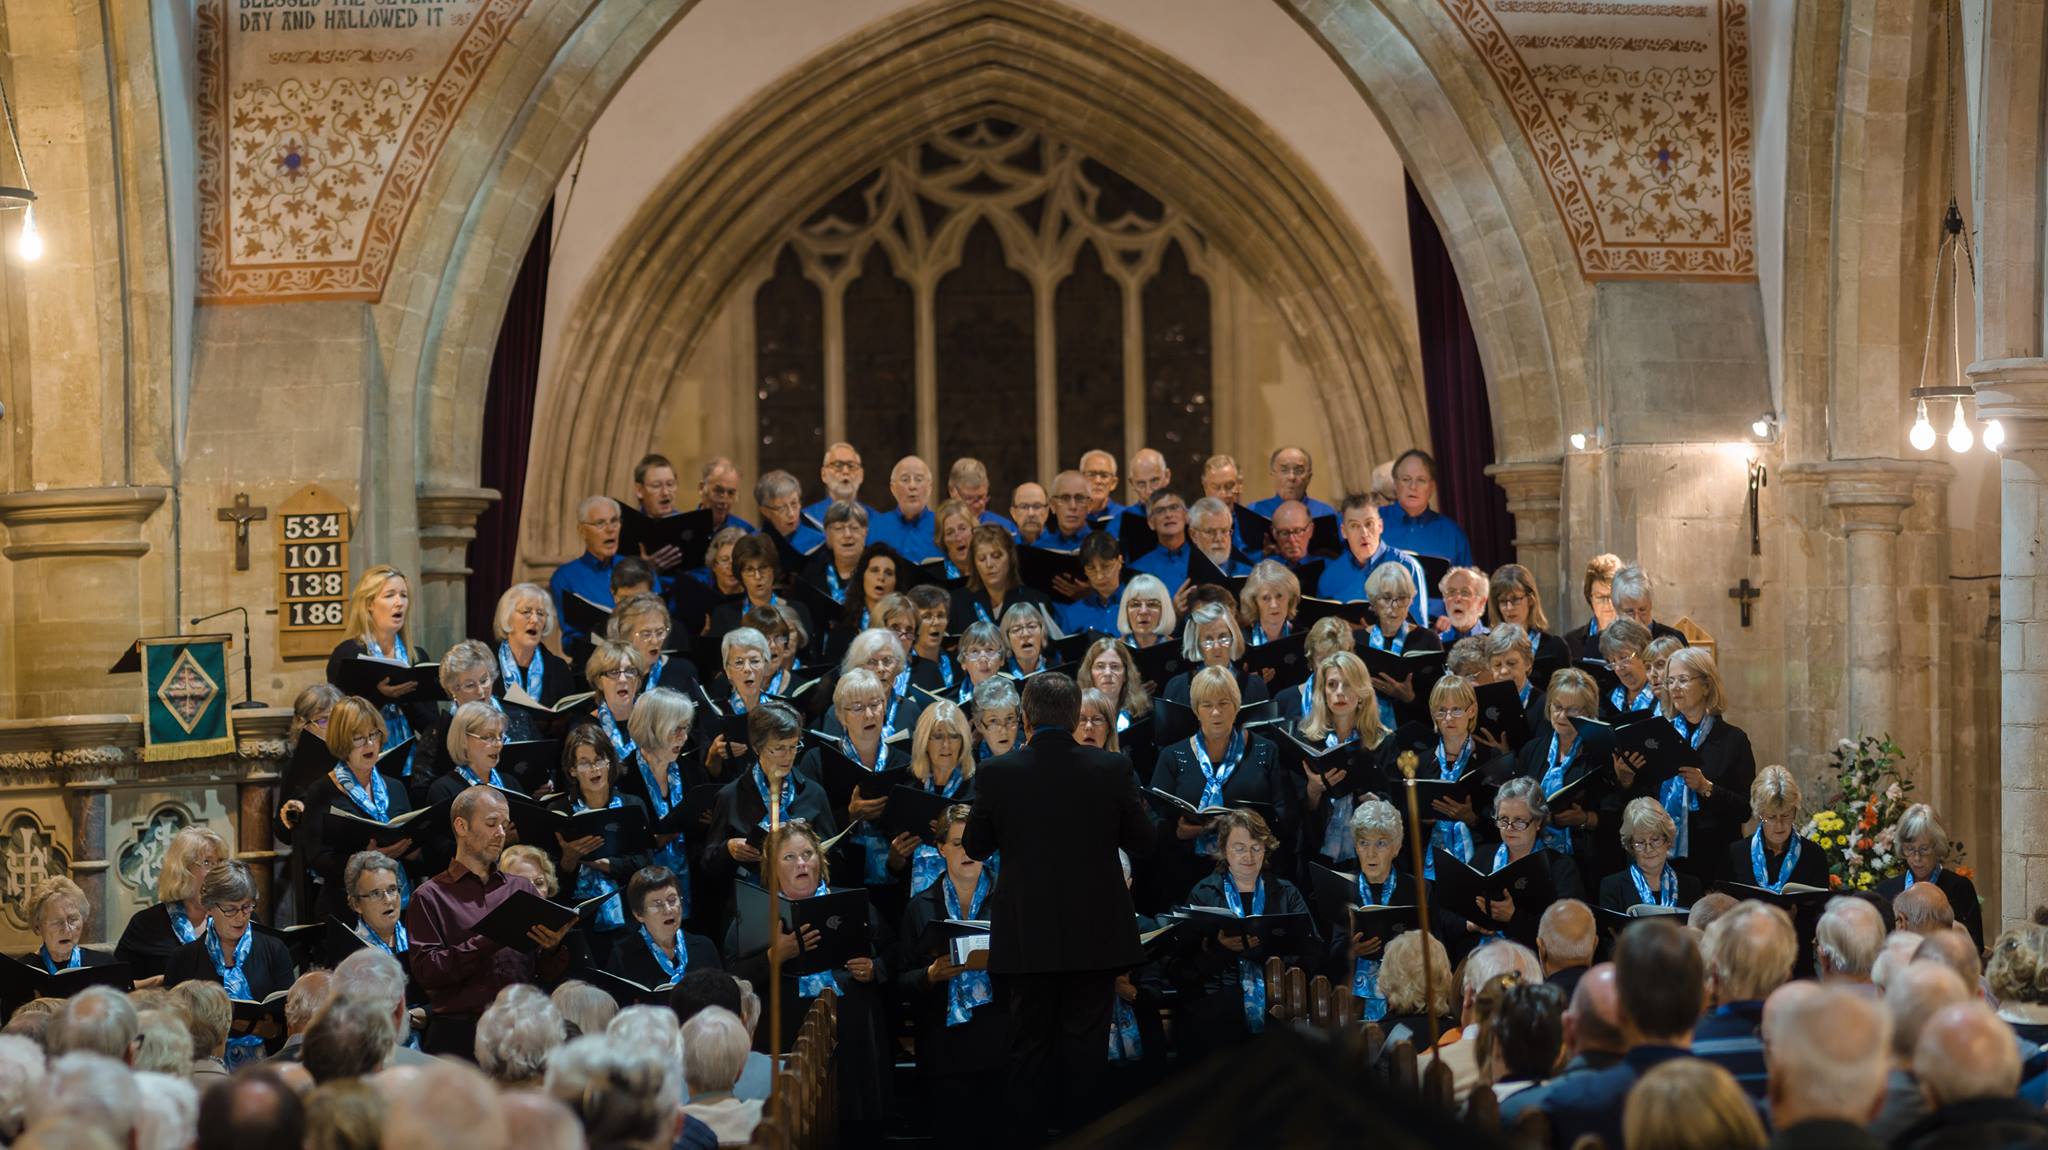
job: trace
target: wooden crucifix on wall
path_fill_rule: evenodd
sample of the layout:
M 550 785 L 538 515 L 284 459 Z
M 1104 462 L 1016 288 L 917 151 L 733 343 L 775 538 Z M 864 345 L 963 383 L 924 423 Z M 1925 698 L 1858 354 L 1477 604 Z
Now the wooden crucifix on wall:
M 248 493 L 237 493 L 233 506 L 217 509 L 217 519 L 222 522 L 231 522 L 235 525 L 236 537 L 236 550 L 235 567 L 236 571 L 248 571 L 250 562 L 249 543 L 249 526 L 251 522 L 267 520 L 269 508 L 261 506 L 252 506 Z

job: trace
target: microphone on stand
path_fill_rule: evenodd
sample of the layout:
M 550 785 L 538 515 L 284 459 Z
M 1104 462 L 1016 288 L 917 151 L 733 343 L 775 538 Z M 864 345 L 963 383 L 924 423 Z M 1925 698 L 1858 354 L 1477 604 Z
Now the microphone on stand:
M 245 701 L 233 705 L 232 709 L 244 710 L 265 708 L 269 704 L 253 700 L 253 662 L 250 638 L 249 613 L 245 607 L 235 606 L 208 615 L 190 618 L 187 624 L 193 626 L 232 613 L 240 613 L 242 618 L 243 644 L 242 658 L 245 678 Z

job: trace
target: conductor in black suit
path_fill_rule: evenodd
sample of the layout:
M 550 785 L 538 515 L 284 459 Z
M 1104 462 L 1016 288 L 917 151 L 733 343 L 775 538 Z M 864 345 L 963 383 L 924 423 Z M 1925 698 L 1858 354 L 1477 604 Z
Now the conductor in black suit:
M 1048 1119 L 1071 1131 L 1084 1119 L 1088 1092 L 1105 1074 L 1116 975 L 1145 961 L 1118 855 L 1119 847 L 1136 857 L 1149 845 L 1153 832 L 1127 757 L 1077 744 L 1071 735 L 1079 714 L 1080 689 L 1064 674 L 1042 674 L 1027 681 L 1021 705 L 1032 736 L 1028 745 L 988 760 L 976 772 L 977 793 L 962 845 L 971 857 L 985 860 L 1000 849 L 1002 858 L 991 900 L 990 972 L 1012 1018 L 1011 1127 L 1026 1144 L 1037 1141 Z

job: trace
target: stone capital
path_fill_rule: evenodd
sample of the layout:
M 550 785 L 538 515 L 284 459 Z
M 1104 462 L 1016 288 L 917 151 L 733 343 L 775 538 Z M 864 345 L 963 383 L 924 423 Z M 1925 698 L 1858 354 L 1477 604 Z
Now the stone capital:
M 1979 420 L 2000 419 L 2009 440 L 2023 434 L 2030 440 L 2039 440 L 2048 435 L 2048 429 L 2023 430 L 2021 425 L 2048 423 L 2048 358 L 2028 357 L 1976 361 L 1965 371 L 1975 388 L 1976 413 Z
M 142 526 L 168 498 L 169 489 L 157 486 L 116 486 L 21 492 L 0 495 L 0 525 L 7 527 L 9 543 L 0 554 L 13 561 L 61 556 L 101 556 L 138 558 L 150 551 L 150 544 L 142 538 Z
M 1930 485 L 1943 488 L 1953 479 L 1954 467 L 1939 461 L 1917 461 L 1882 459 L 1860 459 L 1796 465 L 1785 468 L 1788 478 L 1820 483 L 1823 504 L 1840 515 L 1844 530 L 1850 533 L 1872 531 L 1895 534 L 1901 530 L 1905 512 L 1916 503 L 1918 489 Z
M 476 534 L 475 527 L 478 517 L 502 496 L 496 490 L 477 487 L 421 489 L 417 501 L 423 578 L 464 578 L 470 573 L 466 563 L 466 549 Z
M 1500 462 L 1487 466 L 1485 472 L 1506 493 L 1507 509 L 1517 522 L 1517 546 L 1555 546 L 1559 541 L 1559 519 L 1562 509 L 1563 461 Z

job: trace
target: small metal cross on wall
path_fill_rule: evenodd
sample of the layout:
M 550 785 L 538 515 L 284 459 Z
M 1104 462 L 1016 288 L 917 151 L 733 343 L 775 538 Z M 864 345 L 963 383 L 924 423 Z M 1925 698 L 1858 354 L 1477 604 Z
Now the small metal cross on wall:
M 1729 597 L 1738 601 L 1740 613 L 1740 625 L 1745 628 L 1751 627 L 1752 604 L 1761 597 L 1761 588 L 1752 585 L 1746 576 L 1741 579 L 1736 587 L 1729 589 L 1727 593 Z
M 235 570 L 246 572 L 249 568 L 249 526 L 250 522 L 268 520 L 268 507 L 252 506 L 248 493 L 237 493 L 233 507 L 217 508 L 217 519 L 222 522 L 233 522 L 236 529 L 236 553 Z

